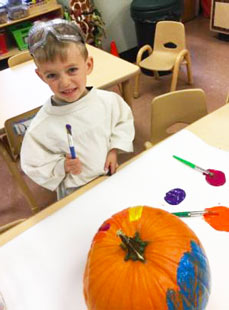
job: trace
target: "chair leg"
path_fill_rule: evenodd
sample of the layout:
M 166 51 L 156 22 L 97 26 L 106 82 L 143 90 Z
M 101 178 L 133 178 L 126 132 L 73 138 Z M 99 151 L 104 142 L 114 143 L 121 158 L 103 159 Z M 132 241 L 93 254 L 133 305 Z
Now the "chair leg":
M 186 64 L 187 73 L 188 81 L 189 84 L 193 84 L 193 79 L 191 65 L 191 59 L 189 54 L 188 52 L 185 56 Z
M 170 91 L 175 91 L 176 89 L 178 77 L 179 71 L 179 63 L 176 63 L 173 69 L 173 71 L 171 85 Z
M 126 81 L 121 82 L 123 95 L 122 95 L 124 100 L 125 100 L 130 107 L 132 107 L 132 96 L 130 84 L 130 80 L 126 80 Z
M 146 141 L 144 144 L 145 150 L 147 150 L 153 147 L 153 145 L 150 141 Z
M 13 161 L 5 148 L 3 143 L 0 139 L 0 153 L 7 164 L 8 167 L 14 179 L 18 185 L 22 193 L 26 199 L 30 206 L 33 213 L 35 213 L 39 211 L 40 209 L 37 204 L 30 191 L 29 188 L 21 176 L 21 175 L 18 169 L 16 162 L 13 162 Z
M 158 71 L 153 71 L 155 79 L 157 80 L 161 79 L 160 78 Z
M 139 84 L 140 74 L 142 73 L 138 73 L 135 78 L 134 83 L 134 91 L 133 96 L 134 98 L 138 98 L 139 96 Z
M 121 95 L 122 97 L 123 95 L 123 93 L 122 84 L 119 83 L 118 85 L 119 91 Z

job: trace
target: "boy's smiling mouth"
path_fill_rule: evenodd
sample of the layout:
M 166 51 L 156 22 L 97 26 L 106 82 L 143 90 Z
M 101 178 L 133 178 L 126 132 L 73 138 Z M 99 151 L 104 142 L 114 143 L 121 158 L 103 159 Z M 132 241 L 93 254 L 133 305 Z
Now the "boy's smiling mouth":
M 71 88 L 73 89 L 69 89 L 62 91 L 61 90 L 61 94 L 66 95 L 70 95 L 74 93 L 77 89 L 78 88 Z

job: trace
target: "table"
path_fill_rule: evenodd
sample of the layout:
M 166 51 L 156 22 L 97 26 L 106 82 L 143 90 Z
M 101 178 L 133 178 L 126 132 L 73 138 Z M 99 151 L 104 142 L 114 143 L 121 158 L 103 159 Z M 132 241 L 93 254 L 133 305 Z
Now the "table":
M 22 113 L 42 105 L 52 93 L 48 86 L 43 82 L 39 78 L 34 72 L 35 68 L 34 62 L 32 60 L 16 66 L 0 71 L 0 100 L 1 104 L 0 123 L 0 128 L 3 128 L 5 120 Z M 87 46 L 89 53 L 94 59 L 94 68 L 92 73 L 88 77 L 87 85 L 105 89 L 120 83 L 122 86 L 123 96 L 127 103 L 131 106 L 131 102 L 130 79 L 139 73 L 139 67 L 118 57 L 112 55 L 102 50 L 87 44 Z
M 80 190 L 56 203 L 9 231 L 0 236 L 0 290 L 6 301 L 8 310 L 48 310 L 53 309 L 86 310 L 82 292 L 82 280 L 84 268 L 92 238 L 102 223 L 113 214 L 127 207 L 141 205 L 147 205 L 161 208 L 170 212 L 189 210 L 200 210 L 217 205 L 228 206 L 229 181 L 219 188 L 208 185 L 201 174 L 175 160 L 171 155 L 176 155 L 191 161 L 203 168 L 211 168 L 224 171 L 227 177 L 229 176 L 228 154 L 229 148 L 227 133 L 229 129 L 229 104 L 221 108 L 139 155 L 136 159 L 132 160 L 111 177 L 98 184 L 82 194 Z M 229 272 L 228 267 L 229 254 L 227 249 L 229 245 L 228 233 L 216 231 L 200 218 L 189 218 L 184 220 L 191 229 L 197 234 L 205 249 L 210 265 L 212 277 L 212 290 L 206 310 L 229 310 L 228 282 Z M 187 197 L 179 206 L 171 206 L 164 201 L 165 193 L 169 190 L 178 187 L 185 189 Z

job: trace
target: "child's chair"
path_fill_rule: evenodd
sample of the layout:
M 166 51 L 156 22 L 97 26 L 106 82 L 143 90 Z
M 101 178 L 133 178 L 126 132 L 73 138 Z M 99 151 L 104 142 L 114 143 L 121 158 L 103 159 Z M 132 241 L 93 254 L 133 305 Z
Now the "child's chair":
M 181 90 L 167 93 L 156 97 L 152 100 L 151 107 L 151 138 L 150 142 L 145 142 L 145 148 L 147 149 L 173 134 L 182 129 L 188 125 L 201 118 L 207 114 L 206 101 L 205 92 L 201 89 L 184 89 L 186 90 Z
M 10 229 L 26 220 L 24 217 L 23 219 L 19 219 L 11 222 L 4 225 L 0 226 L 0 234 Z
M 8 60 L 8 65 L 10 68 L 22 63 L 28 61 L 32 59 L 32 57 L 27 49 L 26 51 L 24 51 L 15 55 L 10 57 Z
M 228 92 L 226 100 L 226 104 L 228 104 L 229 102 L 229 92 Z
M 30 206 L 33 213 L 39 212 L 39 208 L 29 188 L 24 180 L 18 167 L 17 163 L 19 159 L 21 146 L 22 142 L 25 132 L 29 125 L 32 119 L 36 114 L 40 108 L 40 107 L 34 109 L 19 115 L 7 120 L 4 127 L 5 133 L 0 140 L 0 153 L 5 161 L 16 182 Z
M 191 84 L 193 83 L 191 67 L 191 62 L 189 52 L 186 48 L 185 37 L 185 29 L 183 23 L 179 22 L 171 21 L 159 21 L 156 26 L 154 42 L 154 46 L 153 50 L 150 45 L 146 45 L 140 48 L 138 52 L 137 57 L 136 64 L 141 68 L 153 71 L 156 79 L 160 78 L 159 77 L 158 71 L 172 71 L 172 79 L 170 91 L 175 91 L 179 72 L 180 65 L 185 64 L 187 69 L 188 83 Z M 139 83 L 140 73 L 135 78 L 134 96 L 136 99 L 139 95 Z M 147 50 L 149 55 L 149 56 L 142 60 L 142 56 Z

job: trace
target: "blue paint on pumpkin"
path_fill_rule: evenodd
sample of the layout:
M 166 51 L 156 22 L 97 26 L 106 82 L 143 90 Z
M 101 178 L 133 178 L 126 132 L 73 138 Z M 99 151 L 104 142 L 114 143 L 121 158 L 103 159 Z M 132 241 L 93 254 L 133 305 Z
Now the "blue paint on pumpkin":
M 166 298 L 168 310 L 204 310 L 207 304 L 210 292 L 210 272 L 207 258 L 204 253 L 200 246 L 193 241 L 191 241 L 191 252 L 186 252 L 181 259 L 177 269 L 177 284 L 179 287 L 179 291 L 176 291 L 170 288 L 167 292 Z

